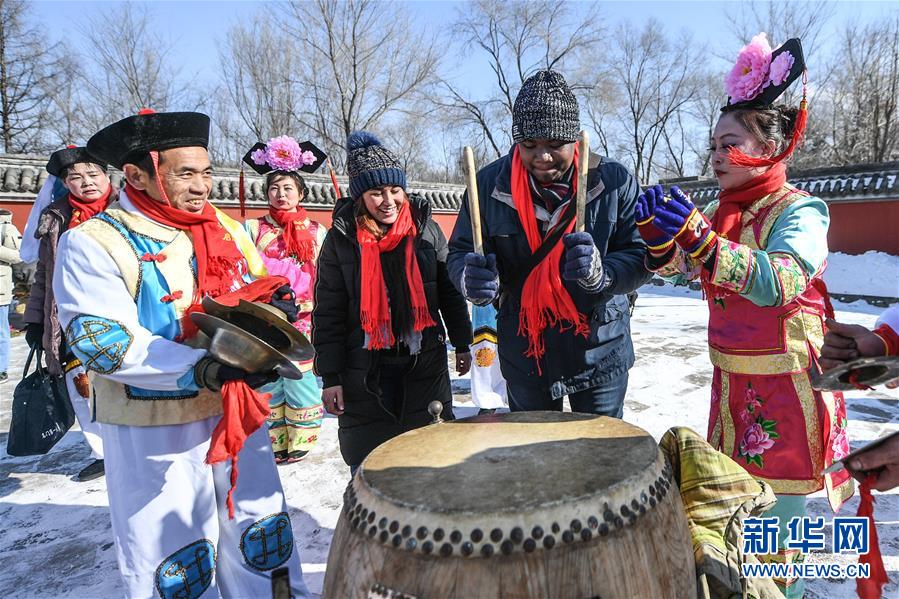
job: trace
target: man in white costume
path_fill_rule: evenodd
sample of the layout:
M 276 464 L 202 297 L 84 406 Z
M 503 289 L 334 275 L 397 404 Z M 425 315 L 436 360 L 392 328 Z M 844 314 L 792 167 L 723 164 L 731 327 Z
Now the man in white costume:
M 211 436 L 224 409 L 220 389 L 227 381 L 243 381 L 252 388 L 274 379 L 273 373 L 250 374 L 214 361 L 205 350 L 189 346 L 193 333 L 184 314 L 206 295 L 216 297 L 242 288 L 256 276 L 266 275 L 261 259 L 240 225 L 208 203 L 213 174 L 207 151 L 209 118 L 200 113 L 154 113 L 147 110 L 102 129 L 87 142 L 88 152 L 123 170 L 127 185 L 109 209 L 62 235 L 53 283 L 59 315 L 69 346 L 89 373 L 95 392 L 92 412 L 102 424 L 109 503 L 120 571 L 129 597 L 256 597 L 270 595 L 272 569 L 288 567 L 294 597 L 308 597 L 283 493 L 265 427 L 250 433 L 238 455 L 240 467 L 233 495 L 233 519 L 227 507 L 232 466 L 228 461 L 210 466 L 205 463 Z M 270 301 L 286 311 L 284 302 Z

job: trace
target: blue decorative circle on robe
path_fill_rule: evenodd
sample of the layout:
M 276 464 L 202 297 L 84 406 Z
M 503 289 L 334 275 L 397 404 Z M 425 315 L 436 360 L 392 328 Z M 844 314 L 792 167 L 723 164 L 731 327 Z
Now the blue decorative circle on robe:
M 201 539 L 173 553 L 160 564 L 156 571 L 155 581 L 157 590 L 161 599 L 198 599 L 211 584 L 215 569 L 216 556 L 214 544 L 206 539 Z
M 92 370 L 101 374 L 110 374 L 118 370 L 133 340 L 133 336 L 123 324 L 115 320 L 93 315 L 79 314 L 69 324 L 66 331 L 67 342 L 86 370 Z
M 247 564 L 256 570 L 265 571 L 271 570 L 284 564 L 293 552 L 294 540 L 289 516 L 284 511 L 261 519 L 255 522 L 246 529 L 241 537 L 240 548 L 243 556 Z

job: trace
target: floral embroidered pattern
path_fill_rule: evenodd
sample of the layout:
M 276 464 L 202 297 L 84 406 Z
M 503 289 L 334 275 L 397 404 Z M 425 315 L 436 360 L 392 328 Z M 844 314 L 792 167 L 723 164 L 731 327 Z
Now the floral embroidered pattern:
M 848 455 L 849 451 L 849 442 L 847 432 L 847 428 L 848 420 L 843 417 L 835 423 L 832 433 L 832 439 L 831 446 L 833 453 L 833 461 L 839 461 Z
M 748 246 L 721 239 L 718 246 L 716 264 L 710 282 L 714 285 L 739 293 L 744 290 L 751 276 L 753 264 L 752 250 Z
M 772 253 L 769 257 L 771 265 L 779 286 L 782 304 L 786 304 L 804 292 L 807 286 L 807 279 L 805 273 L 796 259 L 792 256 L 788 254 Z
M 741 424 L 746 427 L 739 448 L 739 456 L 743 458 L 747 464 L 752 464 L 760 468 L 764 468 L 763 455 L 765 451 L 772 448 L 780 437 L 777 431 L 777 421 L 765 419 L 761 412 L 764 401 L 753 388 L 750 381 L 746 388 L 744 408 L 738 413 L 738 418 Z

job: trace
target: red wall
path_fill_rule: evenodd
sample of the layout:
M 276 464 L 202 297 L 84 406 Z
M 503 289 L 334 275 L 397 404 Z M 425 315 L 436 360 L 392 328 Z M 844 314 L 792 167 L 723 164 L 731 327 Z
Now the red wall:
M 893 255 L 899 255 L 899 200 L 888 201 L 852 202 L 828 203 L 831 219 L 828 241 L 830 251 L 851 254 L 861 254 L 871 250 L 881 251 Z
M 899 255 L 899 199 L 888 201 L 850 202 L 829 203 L 831 222 L 828 238 L 830 251 L 858 254 L 873 250 Z M 13 222 L 22 233 L 32 205 L 32 201 L 0 201 L 0 207 L 9 210 L 13 213 Z M 457 215 L 453 213 L 438 213 L 433 216 L 449 239 Z M 331 225 L 331 209 L 307 209 L 313 219 L 327 226 Z M 225 207 L 224 211 L 240 221 L 239 210 L 235 207 Z M 259 209 L 249 209 L 247 217 L 258 217 L 266 212 Z

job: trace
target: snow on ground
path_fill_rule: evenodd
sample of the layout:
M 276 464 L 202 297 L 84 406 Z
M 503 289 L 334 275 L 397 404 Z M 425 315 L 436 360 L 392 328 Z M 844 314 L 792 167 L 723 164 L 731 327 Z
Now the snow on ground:
M 830 253 L 827 268 L 824 275 L 825 281 L 831 293 L 864 295 L 899 298 L 899 256 L 894 256 L 880 252 L 870 251 L 861 255 L 851 255 L 840 253 Z
M 0 588 L 5 596 L 18 598 L 47 597 L 95 598 L 123 596 L 114 555 L 106 497 L 105 479 L 84 483 L 75 482 L 73 477 L 90 459 L 80 431 L 73 430 L 46 456 L 23 458 L 0 457 L 0 564 Z M 685 425 L 705 434 L 711 371 L 705 348 L 707 310 L 697 291 L 647 286 L 641 293 L 632 324 L 638 362 L 631 371 L 624 418 L 648 430 L 657 439 L 672 425 Z M 307 583 L 313 592 L 321 593 L 330 540 L 338 518 L 343 491 L 350 473 L 340 458 L 336 438 L 336 419 L 327 417 L 318 445 L 306 461 L 280 469 Z M 853 447 L 899 428 L 898 391 L 880 390 L 848 393 L 850 431 Z M 895 597 L 899 591 L 899 492 L 879 495 L 876 510 L 882 549 L 892 581 L 883 596 Z M 816 580 L 807 584 L 807 597 L 818 599 L 854 598 L 854 581 Z M 837 305 L 838 320 L 871 326 L 880 310 L 860 302 Z M 8 430 L 11 399 L 15 378 L 0 386 L 0 431 Z M 467 395 L 468 380 L 456 380 L 456 416 L 466 416 L 476 413 Z M 13 363 L 9 374 L 19 376 L 27 353 L 23 336 L 13 339 Z M 832 518 L 822 492 L 809 498 L 809 515 Z M 834 560 L 827 554 L 812 554 L 808 561 L 821 562 Z M 843 509 L 843 514 L 854 514 L 858 502 L 854 498 Z M 6 433 L 0 433 L 0 445 L 5 445 Z

